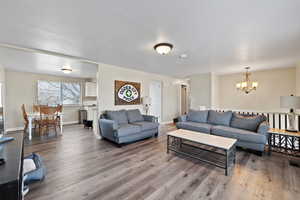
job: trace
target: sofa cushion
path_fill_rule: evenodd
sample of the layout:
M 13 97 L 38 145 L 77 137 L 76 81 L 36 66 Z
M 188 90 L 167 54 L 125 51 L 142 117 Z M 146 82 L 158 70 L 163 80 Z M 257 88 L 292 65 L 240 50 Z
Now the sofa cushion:
M 125 110 L 120 110 L 118 111 L 106 111 L 106 116 L 107 114 L 108 119 L 115 121 L 119 124 L 128 124 L 128 120 L 127 115 Z
M 265 135 L 268 135 L 268 132 L 270 128 L 269 123 L 266 121 L 262 121 L 264 122 L 260 123 L 259 127 L 258 125 L 257 133 Z
M 144 121 L 144 119 L 142 115 L 141 114 L 139 109 L 134 109 L 132 110 L 127 110 L 127 114 L 129 123 Z
M 185 129 L 195 131 L 205 133 L 209 133 L 210 135 L 211 127 L 213 127 L 209 124 L 205 123 L 201 123 L 186 121 L 188 122 L 180 122 L 176 123 L 177 128 L 181 129 Z
M 210 109 L 208 116 L 208 123 L 215 125 L 220 125 L 229 126 L 230 124 L 230 123 L 232 116 L 232 111 L 220 112 L 215 111 L 211 110 Z
M 160 123 L 153 122 L 144 121 L 140 122 L 135 122 L 132 124 L 140 126 L 142 131 L 150 130 L 153 129 L 158 128 L 159 124 Z
M 187 115 L 187 121 L 198 122 L 203 123 L 207 123 L 208 112 L 207 110 L 203 111 L 189 110 L 188 114 Z
M 262 116 L 258 115 L 250 116 L 246 116 L 240 115 L 236 113 L 234 113 L 232 118 L 230 126 L 236 128 L 252 131 L 256 132 L 258 128 L 258 127 L 264 120 L 264 118 Z
M 122 137 L 136 134 L 140 132 L 141 132 L 141 127 L 137 125 L 129 124 L 121 124 L 116 132 L 116 137 Z
M 265 135 L 260 134 L 253 132 L 241 129 L 234 128 L 225 126 L 213 126 L 211 130 L 211 133 L 218 136 L 221 136 L 225 137 L 238 139 L 240 141 L 245 141 L 255 143 L 259 143 L 266 144 L 267 139 Z

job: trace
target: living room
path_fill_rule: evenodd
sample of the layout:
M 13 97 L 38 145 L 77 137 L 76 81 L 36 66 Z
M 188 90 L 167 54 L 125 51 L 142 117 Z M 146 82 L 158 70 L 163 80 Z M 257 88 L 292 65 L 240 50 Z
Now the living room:
M 300 197 L 300 158 L 300 75 L 299 14 L 300 2 L 295 0 L 277 1 L 266 0 L 238 1 L 221 1 L 193 0 L 188 2 L 176 1 L 135 1 L 130 2 L 102 1 L 19 1 L 11 0 L 2 3 L 0 10 L 0 81 L 1 85 L 0 118 L 0 199 L 9 200 L 14 199 L 37 200 L 60 199 L 133 199 L 252 199 L 296 199 Z

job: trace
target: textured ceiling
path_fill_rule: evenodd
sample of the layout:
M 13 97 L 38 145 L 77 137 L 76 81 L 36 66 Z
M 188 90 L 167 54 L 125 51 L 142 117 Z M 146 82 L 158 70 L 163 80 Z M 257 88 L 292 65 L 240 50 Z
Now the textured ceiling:
M 98 65 L 82 62 L 72 59 L 56 56 L 37 53 L 27 52 L 12 49 L 4 48 L 0 47 L 0 64 L 5 67 L 12 70 L 19 71 L 38 73 L 55 75 L 60 76 L 78 77 L 85 78 L 96 78 L 96 74 L 98 70 Z M 63 73 L 60 69 L 64 66 L 72 66 L 72 73 L 68 74 Z
M 151 72 L 180 77 L 197 73 L 214 72 L 239 72 L 247 65 L 256 70 L 278 67 L 291 67 L 300 60 L 300 0 L 190 0 L 186 1 L 178 0 L 132 0 L 128 1 L 112 0 L 91 0 L 87 1 L 59 0 L 44 1 L 28 0 L 24 1 L 12 0 L 6 1 L 2 0 L 0 10 L 0 42 L 51 51 L 86 58 L 94 61 Z M 174 46 L 172 53 L 167 56 L 161 56 L 155 53 L 153 46 L 159 42 L 171 42 Z M 187 59 L 179 59 L 179 55 L 183 53 L 189 54 Z

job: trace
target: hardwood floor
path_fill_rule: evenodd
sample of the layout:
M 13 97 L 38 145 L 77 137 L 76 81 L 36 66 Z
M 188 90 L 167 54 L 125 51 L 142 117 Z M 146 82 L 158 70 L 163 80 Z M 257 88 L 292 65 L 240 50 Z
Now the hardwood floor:
M 24 200 L 91 200 L 95 199 L 104 200 L 138 200 L 143 199 L 150 200 L 159 199 L 163 200 L 172 199 L 182 200 L 189 199 L 217 199 L 243 200 L 266 199 L 279 200 L 300 198 L 300 168 L 289 166 L 287 157 L 275 153 L 270 156 L 265 155 L 261 157 L 244 151 L 237 151 L 237 162 L 228 177 L 224 176 L 224 170 L 193 160 L 178 156 L 173 153 L 166 154 L 166 132 L 176 128 L 172 126 L 163 126 L 159 137 L 145 140 L 118 148 L 114 145 L 104 140 L 97 140 L 91 131 L 77 125 L 64 128 L 64 135 L 56 139 L 45 140 L 41 142 L 35 141 L 25 147 L 25 154 L 32 152 L 37 152 L 43 157 L 47 168 L 47 177 L 43 182 L 30 185 L 30 191 Z

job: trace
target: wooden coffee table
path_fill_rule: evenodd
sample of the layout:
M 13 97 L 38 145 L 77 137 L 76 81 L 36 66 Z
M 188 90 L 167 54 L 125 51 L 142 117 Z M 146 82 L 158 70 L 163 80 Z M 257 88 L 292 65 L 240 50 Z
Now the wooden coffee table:
M 237 140 L 229 138 L 211 135 L 204 133 L 180 129 L 167 133 L 167 154 L 169 151 L 173 151 L 179 154 L 183 155 L 205 162 L 221 168 L 225 169 L 225 175 L 228 175 L 229 168 L 231 163 L 234 164 L 236 155 L 235 157 L 236 148 L 235 148 Z

